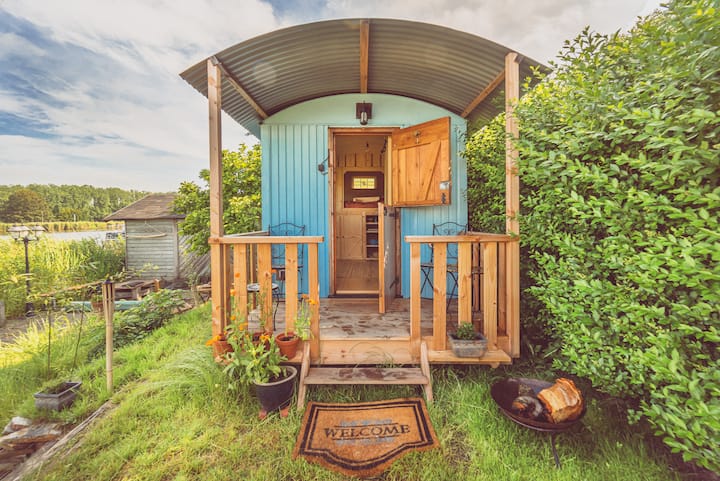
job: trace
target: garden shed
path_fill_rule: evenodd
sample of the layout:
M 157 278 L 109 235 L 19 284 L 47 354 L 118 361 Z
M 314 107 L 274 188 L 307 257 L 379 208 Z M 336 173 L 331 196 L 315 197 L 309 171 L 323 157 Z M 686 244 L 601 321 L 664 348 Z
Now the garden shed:
M 142 279 L 161 279 L 168 282 L 176 281 L 182 277 L 182 248 L 179 233 L 179 223 L 184 219 L 184 215 L 175 213 L 173 209 L 174 193 L 165 193 L 161 194 L 150 194 L 106 217 L 104 221 L 124 221 L 125 225 L 126 247 L 126 265 L 129 272 L 137 273 L 134 277 Z
M 226 327 L 229 311 L 247 315 L 248 283 L 258 283 L 268 306 L 279 284 L 285 299 L 283 322 L 293 327 L 299 293 L 307 293 L 312 302 L 312 339 L 307 343 L 302 362 L 336 364 L 457 362 L 499 365 L 519 356 L 519 186 L 515 150 L 508 143 L 506 177 L 506 234 L 469 232 L 466 200 L 467 168 L 461 153 L 468 124 L 486 124 L 505 108 L 508 136 L 518 136 L 518 126 L 511 109 L 520 96 L 520 80 L 542 65 L 490 40 L 436 25 L 395 19 L 340 19 L 294 26 L 249 39 L 210 56 L 180 75 L 209 100 L 212 323 L 216 335 Z M 262 233 L 227 235 L 222 228 L 221 175 L 222 169 L 221 110 L 261 140 L 262 149 Z M 482 357 L 459 359 L 448 347 L 446 332 L 462 322 L 473 322 L 488 338 L 488 352 Z M 333 332 L 330 320 L 339 312 L 348 324 Z M 367 296 L 367 303 L 342 304 L 343 298 Z M 351 320 L 360 313 L 363 304 L 377 316 Z M 383 361 L 371 362 L 372 352 L 381 352 Z M 273 329 L 274 320 L 266 320 L 266 328 Z

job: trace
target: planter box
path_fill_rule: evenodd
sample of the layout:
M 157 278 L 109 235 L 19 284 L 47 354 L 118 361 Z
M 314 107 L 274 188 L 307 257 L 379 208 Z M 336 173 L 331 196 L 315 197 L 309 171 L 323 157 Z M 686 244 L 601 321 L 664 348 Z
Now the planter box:
M 34 394 L 36 408 L 41 409 L 46 409 L 58 411 L 63 409 L 73 403 L 77 394 L 77 390 L 82 383 L 80 382 L 64 382 L 56 389 L 52 393 L 40 392 Z
M 469 357 L 478 358 L 483 356 L 487 350 L 487 340 L 483 335 L 478 333 L 475 340 L 461 340 L 454 338 L 452 334 L 448 334 L 448 341 L 455 356 L 460 357 Z

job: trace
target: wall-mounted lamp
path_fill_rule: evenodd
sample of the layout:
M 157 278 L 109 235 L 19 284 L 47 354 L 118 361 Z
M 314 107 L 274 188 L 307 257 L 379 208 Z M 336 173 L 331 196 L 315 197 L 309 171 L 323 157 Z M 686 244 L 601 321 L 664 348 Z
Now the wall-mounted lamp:
M 328 157 L 326 157 L 322 162 L 317 165 L 318 172 L 319 172 L 323 175 L 327 175 L 327 167 Z
M 361 102 L 363 103 L 356 103 L 356 119 L 359 119 L 361 125 L 367 125 L 368 120 L 372 118 L 372 103 Z

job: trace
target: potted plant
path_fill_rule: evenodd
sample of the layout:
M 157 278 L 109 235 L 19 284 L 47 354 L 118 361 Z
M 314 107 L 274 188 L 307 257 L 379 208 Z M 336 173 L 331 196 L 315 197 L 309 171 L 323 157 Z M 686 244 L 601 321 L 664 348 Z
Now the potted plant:
M 460 357 L 481 357 L 487 352 L 487 339 L 480 333 L 475 332 L 472 322 L 461 322 L 454 333 L 448 333 L 448 341 L 455 356 Z
M 287 325 L 284 332 L 280 334 L 276 337 L 276 342 L 280 349 L 281 353 L 289 359 L 292 359 L 296 354 L 299 342 L 310 339 L 310 325 L 311 311 L 310 306 L 316 303 L 306 294 L 303 294 L 300 301 L 298 312 L 296 317 L 294 331 L 289 331 Z
M 39 409 L 46 409 L 59 411 L 72 404 L 77 396 L 77 391 L 83 382 L 78 381 L 67 381 L 54 384 L 33 395 L 34 399 L 35 407 Z
M 254 342 L 251 334 L 246 331 L 240 331 L 230 336 L 229 341 L 234 350 L 224 356 L 227 362 L 224 372 L 230 379 L 230 389 L 238 389 L 240 385 L 252 385 L 261 406 L 259 415 L 260 419 L 264 419 L 270 411 L 280 410 L 281 416 L 287 417 L 289 409 L 289 405 L 293 395 L 297 371 L 295 367 L 280 364 L 288 359 L 281 354 L 273 336 L 265 335 L 260 337 L 259 342 Z
M 230 331 L 230 329 L 227 330 L 210 338 L 205 344 L 212 347 L 213 357 L 216 362 L 223 362 L 225 359 L 225 355 L 233 350 L 233 348 L 228 340 L 228 334 Z

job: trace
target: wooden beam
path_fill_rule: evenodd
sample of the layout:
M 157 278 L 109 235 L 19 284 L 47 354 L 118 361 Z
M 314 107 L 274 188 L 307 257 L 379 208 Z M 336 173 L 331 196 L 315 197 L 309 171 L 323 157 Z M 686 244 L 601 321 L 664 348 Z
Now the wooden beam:
M 458 314 L 458 324 L 465 322 L 472 322 L 472 252 L 473 244 L 464 242 L 458 244 L 458 300 L 457 304 Z
M 258 307 L 260 310 L 260 318 L 263 323 L 261 326 L 266 332 L 273 332 L 274 328 L 273 309 L 272 274 L 272 257 L 270 244 L 262 244 L 257 246 L 258 258 L 258 274 L 259 294 Z
M 298 308 L 298 296 L 299 292 L 298 281 L 298 244 L 285 244 L 285 315 L 286 331 L 294 331 Z
M 506 55 L 505 63 L 506 77 L 505 81 L 506 101 L 506 233 L 513 236 L 519 236 L 520 232 L 518 215 L 520 207 L 519 198 L 519 182 L 518 165 L 519 153 L 516 146 L 516 142 L 519 136 L 519 124 L 514 112 L 515 106 L 519 98 L 519 70 L 518 55 L 514 52 Z M 506 311 L 507 333 L 510 339 L 511 357 L 519 357 L 520 353 L 520 251 L 519 240 L 508 244 L 506 251 Z
M 369 49 L 369 37 L 370 33 L 369 28 L 369 20 L 362 20 L 360 26 L 360 93 L 364 94 L 368 92 Z
M 497 261 L 497 250 L 498 244 L 494 243 L 486 243 L 482 245 L 483 264 L 487 267 L 483 280 L 482 288 L 483 292 L 483 333 L 487 339 L 488 343 L 488 350 L 497 350 L 497 344 Z
M 434 342 L 432 348 L 434 350 L 445 350 L 447 343 L 447 333 L 446 329 L 447 309 L 447 243 L 433 243 L 433 261 L 434 265 L 433 270 L 433 326 Z
M 505 78 L 506 74 L 506 70 L 502 70 L 487 86 L 472 100 L 461 114 L 461 117 L 465 118 L 483 101 L 496 89 Z
M 320 335 L 319 312 L 319 282 L 318 259 L 319 252 L 318 248 L 318 244 L 308 244 L 308 294 L 313 303 L 311 303 L 311 329 L 312 337 L 310 340 L 310 355 L 311 359 L 318 359 L 320 355 Z
M 222 103 L 221 92 L 222 75 L 219 67 L 208 59 L 207 66 L 209 114 L 209 161 L 210 173 L 209 177 L 210 199 L 210 251 L 211 273 L 212 331 L 213 335 L 218 335 L 225 330 L 227 287 L 225 283 L 226 277 L 225 269 L 226 265 L 225 247 L 211 241 L 222 237 L 223 233 L 222 174 L 222 165 L 221 110 Z
M 421 284 L 421 243 L 410 243 L 410 331 L 411 351 L 414 357 L 420 348 L 421 338 L 421 294 L 420 290 Z
M 214 55 L 210 60 L 211 61 L 220 68 L 223 74 L 231 85 L 256 112 L 263 120 L 267 118 L 268 114 L 264 110 L 246 90 L 242 86 L 239 80 L 230 72 L 227 69 Z
M 235 291 L 235 298 L 233 299 L 235 310 L 236 324 L 247 322 L 248 306 L 248 295 L 246 287 L 248 283 L 248 271 L 247 267 L 248 253 L 248 246 L 244 244 L 234 246 L 233 253 L 233 287 Z

